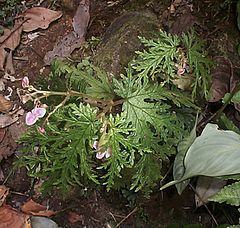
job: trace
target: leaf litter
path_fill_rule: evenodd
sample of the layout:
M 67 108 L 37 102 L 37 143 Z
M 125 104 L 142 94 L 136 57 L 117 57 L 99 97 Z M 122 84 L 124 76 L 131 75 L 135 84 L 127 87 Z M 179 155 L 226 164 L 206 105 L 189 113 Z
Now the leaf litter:
M 76 12 L 72 23 L 73 27 L 73 31 L 67 34 L 58 41 L 55 45 L 52 51 L 47 52 L 44 58 L 44 61 L 45 65 L 50 65 L 51 61 L 56 57 L 61 59 L 62 58 L 69 57 L 72 52 L 76 49 L 81 47 L 85 41 L 85 37 L 88 25 L 90 19 L 90 15 L 89 11 L 90 1 L 88 0 L 82 0 L 79 5 Z
M 35 202 L 31 199 L 26 202 L 21 206 L 20 210 L 18 210 L 6 204 L 6 198 L 8 197 L 9 193 L 9 188 L 8 188 L 4 185 L 0 185 L 0 228 L 4 228 L 8 227 L 13 228 L 20 228 L 49 227 L 58 227 L 57 224 L 47 217 L 49 217 L 57 213 L 55 212 L 47 209 L 47 207 Z
M 15 73 L 12 61 L 12 52 L 17 48 L 20 43 L 21 37 L 23 31 L 28 32 L 38 29 L 38 28 L 47 29 L 50 23 L 56 20 L 62 16 L 62 12 L 50 10 L 42 7 L 35 7 L 26 10 L 23 14 L 16 17 L 14 27 L 11 29 L 4 28 L 3 30 L 4 34 L 0 38 L 0 70 L 13 74 Z

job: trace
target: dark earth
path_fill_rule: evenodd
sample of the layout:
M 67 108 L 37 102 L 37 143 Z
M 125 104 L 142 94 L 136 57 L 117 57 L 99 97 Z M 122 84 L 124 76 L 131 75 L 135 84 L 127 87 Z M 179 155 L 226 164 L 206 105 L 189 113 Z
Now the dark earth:
M 59 212 L 51 218 L 61 227 L 87 227 L 91 228 L 104 227 L 108 228 L 115 227 L 216 227 L 213 217 L 219 224 L 238 224 L 238 212 L 235 208 L 217 204 L 207 204 L 208 211 L 204 206 L 196 208 L 194 200 L 194 192 L 190 186 L 180 197 L 173 187 L 162 192 L 158 191 L 152 194 L 149 198 L 145 198 L 140 194 L 133 193 L 126 190 L 107 192 L 103 189 L 93 189 L 75 188 L 64 196 L 57 192 L 45 195 L 37 192 L 38 183 L 27 176 L 27 171 L 23 169 L 14 170 L 13 163 L 17 158 L 19 145 L 14 142 L 24 130 L 24 124 L 21 122 L 0 130 L 0 153 L 4 157 L 1 162 L 1 183 L 10 188 L 10 193 L 7 200 L 7 204 L 11 205 L 15 208 L 19 208 L 22 203 L 30 198 L 44 205 L 48 205 L 50 209 Z M 116 28 L 121 28 L 123 21 L 129 19 L 121 15 L 129 15 L 129 12 L 135 12 L 139 15 L 145 11 L 156 16 L 157 25 L 155 29 L 163 29 L 171 33 L 180 34 L 193 26 L 197 33 L 206 43 L 206 47 L 211 56 L 223 56 L 231 61 L 235 74 L 239 77 L 239 59 L 237 48 L 239 41 L 239 33 L 237 25 L 236 1 L 224 0 L 196 0 L 176 1 L 185 3 L 180 5 L 173 15 L 169 13 L 172 0 L 121 0 L 117 1 L 91 0 L 90 11 L 91 17 L 86 36 L 87 41 L 93 36 L 102 39 L 98 47 L 94 47 L 91 51 L 96 57 L 96 62 L 101 66 L 101 45 L 112 37 Z M 44 66 L 43 58 L 47 51 L 51 50 L 57 40 L 72 30 L 72 20 L 78 1 L 63 0 L 61 1 L 43 1 L 42 6 L 48 8 L 51 4 L 58 10 L 63 10 L 63 17 L 52 23 L 47 30 L 41 30 L 41 35 L 29 43 L 24 43 L 24 36 L 21 44 L 13 55 L 20 57 L 27 57 L 27 60 L 14 60 L 15 78 L 29 77 L 31 81 L 35 81 L 39 77 L 47 77 L 50 70 L 48 66 Z M 240 121 L 238 112 L 232 107 L 227 107 L 227 114 L 239 127 Z M 206 113 L 202 114 L 205 119 L 219 107 L 218 103 L 206 104 Z M 79 61 L 87 51 L 83 48 L 75 51 L 72 55 L 72 61 Z M 115 67 L 110 70 L 121 72 L 120 68 Z M 170 172 L 164 183 L 172 178 Z M 19 81 L 13 85 L 19 87 Z M 30 0 L 28 4 L 35 3 Z M 146 36 L 152 31 L 147 31 Z M 108 65 L 102 65 L 109 69 Z M 188 5 L 187 9 L 184 4 Z M 117 19 L 121 16 L 121 20 Z

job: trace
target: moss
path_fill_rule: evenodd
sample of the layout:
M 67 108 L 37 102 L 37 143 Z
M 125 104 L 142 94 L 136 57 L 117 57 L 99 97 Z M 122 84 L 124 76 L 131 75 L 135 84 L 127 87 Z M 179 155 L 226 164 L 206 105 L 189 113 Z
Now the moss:
M 148 12 L 128 12 L 115 20 L 110 26 L 106 32 L 99 46 L 94 58 L 95 64 L 109 72 L 117 76 L 121 73 L 124 73 L 124 69 L 127 65 L 134 57 L 136 50 L 142 49 L 142 45 L 138 37 L 138 36 L 142 36 L 148 38 L 154 37 L 156 33 L 159 29 L 157 18 L 152 14 Z

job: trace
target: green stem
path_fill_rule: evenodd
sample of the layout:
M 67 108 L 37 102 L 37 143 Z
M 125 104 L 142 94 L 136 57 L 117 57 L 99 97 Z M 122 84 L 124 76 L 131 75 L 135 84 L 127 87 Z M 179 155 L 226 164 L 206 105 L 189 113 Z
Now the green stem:
M 211 121 L 215 119 L 216 121 L 219 118 L 227 106 L 231 101 L 234 95 L 238 92 L 239 92 L 240 88 L 240 85 L 236 86 L 230 94 L 230 95 L 227 99 L 222 107 L 216 112 L 205 121 L 201 123 L 198 125 L 198 129 L 203 126 L 204 126 Z
M 71 90 L 65 92 L 57 91 L 51 91 L 37 90 L 34 88 L 35 93 L 32 93 L 32 96 L 34 96 L 38 94 L 42 94 L 44 95 L 39 98 L 41 99 L 45 97 L 52 96 L 64 96 L 69 97 L 73 96 L 80 97 L 84 99 L 94 101 L 98 103 L 99 103 L 100 107 L 106 106 L 107 104 L 108 108 L 110 105 L 111 107 L 116 106 L 123 103 L 124 101 L 124 99 L 116 100 L 118 101 L 113 101 L 112 99 L 106 100 L 100 99 L 93 97 L 90 96 L 84 93 Z

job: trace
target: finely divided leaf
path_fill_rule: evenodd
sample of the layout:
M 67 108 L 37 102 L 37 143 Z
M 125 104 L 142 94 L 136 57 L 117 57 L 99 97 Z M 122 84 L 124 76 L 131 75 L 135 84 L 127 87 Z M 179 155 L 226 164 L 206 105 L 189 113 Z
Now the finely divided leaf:
M 148 147 L 153 143 L 153 138 L 155 134 L 158 135 L 167 141 L 167 136 L 170 137 L 169 132 L 177 130 L 177 126 L 170 122 L 174 122 L 174 115 L 167 111 L 169 108 L 169 106 L 161 103 L 160 99 L 165 97 L 162 96 L 164 89 L 156 84 L 152 85 L 146 80 L 128 78 L 121 83 L 115 81 L 115 83 L 118 83 L 118 90 L 114 90 L 117 94 L 125 99 L 122 108 L 126 115 L 126 122 L 135 128 L 135 136 L 136 142 L 140 142 L 144 145 Z
M 175 35 L 168 34 L 165 32 L 161 32 L 160 34 L 160 38 L 155 40 L 148 40 L 144 38 L 140 38 L 142 42 L 145 46 L 149 48 L 149 49 L 150 50 L 141 52 L 139 51 L 135 52 L 139 55 L 139 60 L 137 60 L 137 65 L 133 67 L 135 69 L 143 75 L 154 77 L 155 74 L 159 72 L 163 72 L 168 74 L 170 76 L 174 74 L 173 70 L 174 68 L 174 62 L 177 58 L 178 54 L 177 48 L 180 42 L 179 38 Z
M 224 202 L 233 206 L 239 206 L 240 204 L 240 182 L 236 182 L 231 185 L 226 186 L 219 192 L 212 197 L 208 199 L 210 200 L 208 201 L 212 201 L 222 203 Z

